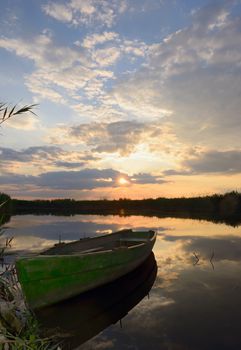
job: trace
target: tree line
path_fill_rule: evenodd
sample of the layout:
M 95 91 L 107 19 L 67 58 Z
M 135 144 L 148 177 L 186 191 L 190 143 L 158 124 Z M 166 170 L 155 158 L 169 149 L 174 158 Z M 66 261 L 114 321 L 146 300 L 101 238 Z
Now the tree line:
M 208 196 L 172 198 L 163 198 L 136 200 L 124 198 L 117 200 L 83 200 L 65 199 L 43 200 L 28 200 L 12 199 L 9 208 L 12 215 L 31 214 L 73 215 L 78 214 L 113 215 L 129 216 L 127 215 L 138 215 L 164 217 L 170 216 L 171 217 L 190 218 L 204 220 L 210 220 L 216 222 L 223 222 L 234 225 L 241 223 L 241 193 L 234 191 L 224 194 L 217 194 Z M 0 198 L 4 198 L 3 193 Z

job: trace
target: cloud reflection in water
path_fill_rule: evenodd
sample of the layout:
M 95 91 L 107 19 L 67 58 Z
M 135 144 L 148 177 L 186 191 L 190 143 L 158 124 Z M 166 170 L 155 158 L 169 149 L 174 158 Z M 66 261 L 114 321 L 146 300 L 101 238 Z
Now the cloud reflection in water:
M 88 216 L 78 215 L 71 217 L 53 217 L 49 216 L 35 217 L 13 217 L 9 225 L 9 232 L 15 236 L 15 250 L 20 247 L 35 245 L 39 242 L 49 244 L 58 239 L 58 234 L 62 232 L 62 237 L 67 240 L 78 239 L 83 232 L 90 235 L 109 230 L 115 231 L 121 228 L 152 229 L 158 229 L 158 236 L 154 251 L 158 267 L 158 275 L 150 294 L 150 300 L 144 299 L 122 320 L 123 328 L 121 329 L 118 324 L 110 326 L 95 337 L 78 348 L 83 349 L 151 349 L 155 350 L 184 349 L 206 350 L 221 349 L 241 349 L 240 323 L 241 325 L 241 268 L 240 264 L 241 256 L 241 232 L 239 227 L 235 228 L 209 222 L 177 219 L 161 219 L 148 217 Z M 199 256 L 200 260 L 198 264 L 194 265 L 195 260 L 193 251 Z M 213 260 L 214 271 L 210 263 L 211 254 L 214 250 Z

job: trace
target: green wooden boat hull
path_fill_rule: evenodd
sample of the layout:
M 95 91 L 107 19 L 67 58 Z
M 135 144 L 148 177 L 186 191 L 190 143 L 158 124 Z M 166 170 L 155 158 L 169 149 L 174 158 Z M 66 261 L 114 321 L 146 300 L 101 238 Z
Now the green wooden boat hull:
M 128 237 L 125 241 L 125 231 L 122 235 L 122 240 L 125 244 L 118 247 L 114 244 L 112 249 L 110 249 L 110 237 L 107 238 L 108 246 L 107 250 L 94 251 L 90 252 L 83 251 L 65 254 L 62 253 L 53 255 L 39 255 L 27 258 L 21 258 L 16 261 L 16 266 L 18 278 L 29 306 L 33 308 L 40 308 L 69 298 L 112 281 L 120 277 L 133 270 L 145 260 L 151 252 L 157 235 L 151 231 L 145 233 L 128 231 Z M 99 239 L 91 239 L 87 241 L 94 246 L 100 241 L 103 246 L 105 241 L 104 236 Z M 109 235 L 115 237 L 119 240 L 120 231 L 117 235 Z M 129 245 L 125 242 L 130 242 L 134 240 L 133 244 Z M 76 244 L 81 245 L 81 241 L 77 241 Z M 83 240 L 83 244 L 86 244 L 86 240 Z M 65 249 L 69 247 L 66 243 Z
M 74 349 L 82 344 L 103 330 L 110 325 L 115 323 L 125 317 L 131 309 L 141 301 L 149 292 L 152 287 L 157 275 L 157 265 L 155 259 L 154 254 L 150 253 L 149 257 L 140 265 L 135 269 L 129 273 L 112 282 L 99 287 L 87 292 L 81 294 L 76 297 L 63 302 L 48 307 L 35 310 L 35 314 L 42 327 L 48 330 L 49 335 L 56 334 L 56 328 L 60 334 L 66 334 L 67 336 L 61 344 L 64 349 Z

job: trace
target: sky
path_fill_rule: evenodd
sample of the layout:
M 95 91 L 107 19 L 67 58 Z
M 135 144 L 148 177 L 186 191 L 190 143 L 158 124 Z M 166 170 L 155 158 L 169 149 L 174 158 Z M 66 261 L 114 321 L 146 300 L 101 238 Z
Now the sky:
M 29 114 L 14 117 L 2 125 L 0 132 L 0 191 L 7 193 L 12 197 L 29 199 L 42 198 L 107 199 L 129 198 L 133 199 L 208 195 L 241 189 L 241 0 L 214 1 L 196 0 L 52 0 L 2 0 L 0 6 L 0 101 L 13 105 L 36 104 L 35 112 L 37 116 Z

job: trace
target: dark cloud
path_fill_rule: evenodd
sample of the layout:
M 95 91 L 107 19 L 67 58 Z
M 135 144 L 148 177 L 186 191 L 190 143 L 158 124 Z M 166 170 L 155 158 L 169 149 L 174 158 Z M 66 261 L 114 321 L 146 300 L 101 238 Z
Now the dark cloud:
M 12 174 L 6 174 L 1 176 L 0 177 L 0 184 L 3 185 L 29 185 L 34 184 L 36 177 L 28 175 Z
M 58 167 L 59 167 L 63 168 L 61 167 L 68 168 L 78 168 L 83 166 L 86 164 L 83 162 L 69 162 L 61 161 L 57 161 L 53 164 Z
M 81 171 L 66 171 L 52 172 L 44 173 L 36 177 L 35 184 L 41 187 L 50 187 L 56 189 L 92 189 L 100 187 L 106 187 L 113 186 L 115 181 L 116 177 L 120 176 L 119 172 L 109 169 L 104 170 L 90 169 L 85 169 Z
M 199 9 L 193 13 L 193 18 L 195 25 L 196 28 L 204 29 L 208 29 L 212 28 L 215 24 L 220 26 L 222 22 L 228 14 L 229 7 L 234 4 L 234 0 L 222 0 L 220 1 L 213 1 L 209 3 L 205 6 Z
M 127 154 L 134 149 L 136 145 L 140 142 L 140 138 L 145 129 L 145 124 L 135 121 L 118 121 L 111 123 L 100 123 L 84 124 L 72 127 L 69 132 L 70 136 L 75 138 L 77 140 L 85 141 L 94 151 L 99 152 L 119 152 L 122 154 Z
M 165 176 L 169 176 L 182 175 L 190 175 L 190 171 L 184 171 L 186 170 L 180 171 L 173 169 L 169 169 L 164 171 L 161 173 Z
M 222 152 L 218 151 L 212 151 L 204 152 L 193 158 L 189 159 L 184 162 L 184 166 L 190 169 L 191 172 L 198 173 L 241 173 L 241 151 L 237 150 L 232 151 L 226 151 Z
M 4 175 L 0 177 L 0 183 L 3 185 L 31 185 L 39 187 L 61 190 L 69 190 L 73 189 L 80 190 L 90 190 L 95 188 L 108 187 L 116 187 L 119 186 L 117 179 L 123 177 L 130 181 L 129 186 L 133 183 L 147 184 L 160 183 L 165 181 L 159 177 L 156 177 L 149 174 L 139 174 L 133 175 L 133 182 L 128 175 L 111 169 L 97 170 L 99 169 L 84 169 L 79 171 L 56 171 L 43 173 L 37 176 L 33 176 L 10 174 Z
M 56 156 L 60 154 L 62 150 L 58 147 L 54 146 L 42 146 L 40 147 L 30 147 L 26 149 L 19 151 L 9 148 L 0 147 L 0 155 L 1 161 L 12 161 L 27 162 L 31 161 L 36 157 L 46 159 L 51 159 Z
M 9 148 L 0 147 L 0 154 L 1 164 L 3 168 L 9 164 L 14 164 L 14 162 L 28 163 L 29 166 L 31 163 L 37 166 L 42 166 L 49 165 L 61 168 L 79 168 L 84 166 L 88 161 L 97 160 L 99 159 L 90 154 L 63 150 L 62 148 L 55 146 L 38 146 L 34 147 L 30 147 L 22 150 L 16 150 Z
M 163 176 L 169 176 L 182 175 L 180 176 L 189 175 L 193 175 L 210 173 L 221 174 L 232 174 L 241 173 L 241 151 L 237 150 L 223 151 L 209 150 L 209 151 L 197 153 L 193 156 L 189 156 L 181 163 L 182 167 L 182 170 L 169 169 L 162 172 Z
M 158 183 L 159 184 L 167 182 L 163 179 L 163 178 L 146 173 L 141 173 L 133 176 L 133 181 L 138 184 L 154 184 Z

